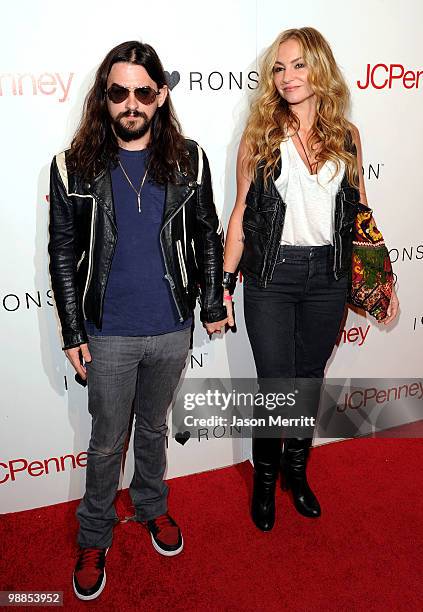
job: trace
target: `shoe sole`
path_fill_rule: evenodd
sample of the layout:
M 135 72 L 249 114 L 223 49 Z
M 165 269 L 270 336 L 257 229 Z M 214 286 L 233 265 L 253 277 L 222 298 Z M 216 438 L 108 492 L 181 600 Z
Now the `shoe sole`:
M 73 589 L 75 594 L 78 599 L 85 601 L 93 600 L 95 599 L 101 594 L 105 587 L 106 583 L 106 572 L 104 568 L 104 574 L 102 582 L 99 588 L 94 594 L 87 596 L 85 596 L 79 593 L 76 588 L 75 583 L 74 576 L 72 577 Z M 108 552 L 109 548 L 107 548 L 106 553 L 106 557 Z
M 104 574 L 102 582 L 99 589 L 94 594 L 87 596 L 80 594 L 77 590 L 75 585 L 74 576 L 73 579 L 73 586 L 74 592 L 77 598 L 81 600 L 87 601 L 96 599 L 102 592 L 104 589 L 106 582 L 106 573 L 104 570 Z
M 182 541 L 180 546 L 177 550 L 167 551 L 161 548 L 156 542 L 152 534 L 150 534 L 151 536 L 152 543 L 155 550 L 161 555 L 169 557 L 178 555 L 183 550 L 184 544 L 183 536 L 181 534 L 181 539 Z

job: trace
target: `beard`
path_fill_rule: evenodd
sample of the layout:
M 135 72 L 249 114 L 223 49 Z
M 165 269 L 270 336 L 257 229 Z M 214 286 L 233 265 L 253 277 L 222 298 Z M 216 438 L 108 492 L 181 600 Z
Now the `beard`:
M 114 119 L 112 121 L 113 128 L 115 133 L 118 138 L 125 142 L 136 140 L 144 136 L 150 128 L 151 124 L 151 119 L 149 119 L 145 113 L 137 111 L 126 111 L 121 113 Z M 125 121 L 125 118 L 131 118 L 135 119 L 140 118 L 144 119 L 144 121 L 139 128 L 135 128 L 136 121 L 131 122 Z

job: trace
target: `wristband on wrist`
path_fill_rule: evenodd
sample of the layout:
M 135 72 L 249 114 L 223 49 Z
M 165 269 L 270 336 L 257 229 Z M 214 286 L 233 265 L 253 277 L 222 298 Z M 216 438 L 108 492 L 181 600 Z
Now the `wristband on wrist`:
M 232 295 L 234 291 L 236 286 L 237 276 L 235 273 L 223 271 L 223 277 L 222 286 L 223 288 L 228 290 L 230 294 L 231 295 Z

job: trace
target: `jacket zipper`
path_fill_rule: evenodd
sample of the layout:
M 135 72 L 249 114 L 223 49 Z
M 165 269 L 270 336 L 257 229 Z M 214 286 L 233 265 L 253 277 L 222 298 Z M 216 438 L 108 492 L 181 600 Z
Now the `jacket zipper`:
M 265 268 L 269 255 L 270 250 L 273 248 L 274 226 L 275 219 L 277 210 L 276 212 L 276 209 L 272 218 L 272 232 L 269 241 L 269 248 L 268 248 L 263 267 Z M 266 289 L 268 282 L 269 278 L 273 273 L 274 268 L 276 264 L 277 256 L 274 259 L 273 265 L 270 266 L 264 280 L 264 286 Z
M 182 203 L 171 216 L 166 223 L 160 230 L 160 243 L 164 261 L 166 273 L 165 278 L 169 283 L 174 301 L 179 315 L 180 323 L 184 320 L 178 303 L 176 298 L 175 289 L 175 284 L 173 279 L 169 272 L 168 264 L 167 263 L 162 239 L 163 235 L 163 230 L 171 221 L 176 215 L 185 205 L 187 201 L 191 198 L 195 191 L 191 191 L 191 192 Z
M 182 211 L 183 213 L 183 228 L 184 246 L 184 252 L 185 258 L 187 257 L 186 238 L 186 221 L 185 206 Z
M 77 271 L 78 271 L 85 257 L 86 253 L 86 252 L 85 250 L 82 254 L 82 255 L 80 259 L 77 264 Z
M 342 250 L 341 229 L 344 216 L 344 203 L 345 195 L 342 187 L 339 191 L 341 206 L 341 216 L 338 228 L 336 226 L 336 220 L 335 218 L 334 237 L 334 259 L 333 270 L 335 279 L 339 281 L 339 276 L 337 272 L 337 262 L 338 264 L 338 270 L 341 270 Z M 338 262 L 337 261 L 338 257 Z
M 263 270 L 265 270 L 269 256 L 269 252 L 273 246 L 273 241 L 275 225 L 275 219 L 278 211 L 281 209 L 282 199 L 278 193 L 280 201 L 278 206 L 280 207 L 276 207 L 272 217 L 272 229 L 271 234 L 269 240 L 269 247 L 265 256 L 265 260 L 263 264 Z M 273 263 L 264 278 L 264 288 L 266 288 L 268 283 L 269 278 L 273 273 L 276 263 L 277 257 L 275 257 Z M 272 177 L 272 179 L 275 189 L 277 189 L 275 184 Z
M 93 203 L 91 222 L 90 241 L 88 264 L 87 279 L 83 294 L 82 304 L 82 308 L 84 319 L 87 320 L 85 308 L 85 300 L 89 285 L 91 281 L 92 271 L 92 258 L 93 248 L 95 236 L 95 221 L 97 206 L 96 198 L 92 197 Z
M 178 257 L 180 268 L 182 280 L 184 288 L 186 288 L 188 284 L 186 268 L 182 250 L 181 240 L 177 240 L 176 242 Z
M 193 240 L 192 238 L 191 243 L 193 254 L 194 260 L 196 268 L 198 269 L 198 264 L 197 262 L 195 249 L 194 238 Z
M 343 190 L 342 189 L 341 196 L 341 217 L 339 230 L 338 234 L 339 238 L 339 259 L 338 263 L 339 271 L 341 270 L 342 258 L 342 247 L 341 230 L 343 226 L 344 210 L 344 205 L 345 195 Z

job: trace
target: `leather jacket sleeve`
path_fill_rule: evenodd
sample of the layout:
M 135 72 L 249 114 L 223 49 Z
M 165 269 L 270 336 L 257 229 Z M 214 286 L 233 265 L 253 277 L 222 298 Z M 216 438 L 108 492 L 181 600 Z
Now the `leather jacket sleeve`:
M 82 300 L 79 294 L 76 277 L 77 267 L 75 244 L 75 216 L 71 198 L 68 195 L 59 171 L 56 158 L 51 162 L 50 175 L 50 197 L 49 240 L 48 249 L 50 257 L 49 267 L 53 292 L 62 330 L 63 342 L 63 349 L 73 348 L 88 341 L 83 323 L 82 306 Z
M 201 305 L 200 316 L 201 321 L 210 323 L 226 319 L 226 309 L 223 305 L 223 290 L 222 286 L 223 274 L 223 231 L 216 210 L 213 198 L 210 170 L 208 160 L 203 151 L 203 171 L 197 194 L 196 217 L 196 233 L 195 240 L 197 252 L 201 253 L 200 278 L 200 301 Z

